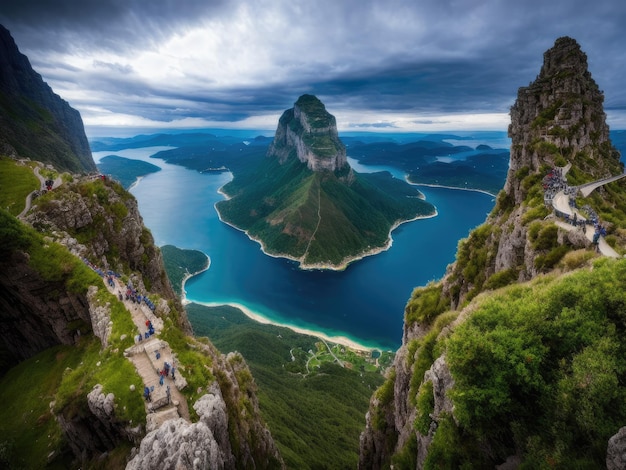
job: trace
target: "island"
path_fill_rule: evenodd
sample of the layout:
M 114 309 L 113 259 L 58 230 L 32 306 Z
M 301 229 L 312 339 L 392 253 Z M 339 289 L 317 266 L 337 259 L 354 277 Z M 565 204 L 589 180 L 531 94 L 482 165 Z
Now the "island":
M 388 249 L 392 244 L 391 231 L 403 222 L 436 215 L 435 207 L 424 200 L 423 194 L 405 181 L 395 178 L 388 172 L 361 174 L 354 171 L 347 161 L 345 146 L 338 136 L 335 117 L 328 113 L 323 103 L 314 95 L 302 95 L 291 108 L 282 113 L 273 141 L 259 165 L 242 165 L 232 168 L 233 179 L 221 189 L 227 199 L 217 203 L 216 208 L 222 221 L 244 232 L 252 239 L 260 243 L 264 252 L 268 255 L 287 258 L 298 262 L 300 268 L 342 270 L 351 262 Z

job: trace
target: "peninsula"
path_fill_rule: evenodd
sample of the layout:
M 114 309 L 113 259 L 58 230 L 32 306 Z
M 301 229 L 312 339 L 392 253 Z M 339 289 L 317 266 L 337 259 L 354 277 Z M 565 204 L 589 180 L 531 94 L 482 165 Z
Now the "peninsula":
M 258 166 L 233 168 L 234 179 L 221 189 L 228 198 L 215 205 L 221 220 L 245 232 L 252 239 L 259 242 L 266 254 L 296 260 L 302 269 L 322 269 L 343 270 L 351 262 L 388 249 L 391 244 L 391 231 L 401 223 L 436 214 L 435 206 L 426 202 L 419 191 L 404 181 L 392 177 L 389 173 L 359 174 L 352 169 L 347 160 L 345 147 L 339 138 L 335 120 L 319 99 L 311 95 L 303 95 L 280 118 L 273 142 L 269 147 L 266 156 Z

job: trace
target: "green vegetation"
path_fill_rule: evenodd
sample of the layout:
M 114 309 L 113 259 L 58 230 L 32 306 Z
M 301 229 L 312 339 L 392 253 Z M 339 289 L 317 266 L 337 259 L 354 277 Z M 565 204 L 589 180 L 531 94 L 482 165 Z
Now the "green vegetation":
M 50 408 L 50 402 L 54 401 L 65 368 L 74 369 L 81 361 L 83 349 L 66 346 L 58 346 L 49 349 L 11 368 L 0 380 L 0 399 L 5 406 L 0 407 L 0 455 L 0 467 L 5 468 L 22 468 L 26 469 L 45 468 L 68 468 L 71 458 L 64 454 L 64 442 L 62 432 Z M 47 462 L 47 455 L 53 451 L 57 455 L 49 465 Z
M 218 202 L 217 207 L 223 219 L 242 229 L 247 230 L 250 236 L 262 240 L 267 252 L 299 258 L 304 257 L 304 264 L 340 265 L 348 258 L 357 256 L 375 247 L 382 247 L 387 242 L 389 231 L 394 223 L 421 215 L 431 214 L 434 210 L 433 206 L 419 198 L 419 192 L 405 183 L 394 179 L 388 174 L 357 175 L 355 180 L 349 186 L 333 173 L 314 173 L 296 159 L 290 159 L 282 165 L 275 158 L 264 160 L 259 166 L 234 171 L 235 178 L 223 188 L 232 197 L 228 200 Z
M 86 152 L 79 156 L 79 145 L 74 145 L 69 142 L 80 142 L 80 132 L 85 139 L 83 126 L 72 126 L 73 122 L 68 116 L 74 117 L 73 113 L 79 114 L 61 100 L 54 102 L 44 102 L 48 93 L 43 93 L 37 89 L 38 85 L 30 83 L 33 88 L 33 96 L 42 96 L 42 102 L 35 102 L 33 99 L 3 91 L 0 95 L 0 114 L 7 117 L 3 122 L 3 127 L 2 131 L 9 144 L 14 147 L 18 155 L 46 163 L 51 163 L 57 168 L 76 172 L 92 170 L 95 166 L 90 154 Z M 55 109 L 59 110 L 58 114 L 53 114 L 49 109 Z M 8 74 L 15 73 L 9 69 Z M 26 74 L 21 79 L 30 75 Z
M 180 249 L 172 245 L 166 245 L 161 247 L 165 268 L 173 288 L 179 296 L 182 292 L 182 280 L 188 275 L 197 273 L 206 269 L 209 264 L 209 260 L 206 254 L 197 250 Z
M 114 155 L 110 155 L 101 159 L 97 166 L 102 173 L 108 175 L 113 175 L 121 183 L 124 188 L 128 189 L 139 177 L 160 171 L 162 168 L 147 162 L 125 158 Z
M 414 290 L 410 299 L 405 308 L 405 322 L 408 326 L 414 323 L 424 323 L 428 324 L 437 316 L 449 308 L 449 299 L 442 295 L 442 291 L 443 287 L 441 283 L 430 282 L 426 287 L 419 287 Z
M 40 188 L 40 182 L 33 172 L 32 166 L 26 165 L 18 165 L 16 161 L 7 157 L 0 156 L 0 208 L 7 210 L 11 215 L 15 216 L 19 215 L 24 208 L 27 195 Z
M 466 441 L 489 442 L 493 464 L 503 461 L 509 455 L 522 452 L 523 468 L 539 468 L 551 461 L 556 468 L 597 468 L 604 465 L 607 441 L 626 421 L 626 413 L 621 405 L 626 397 L 626 348 L 621 338 L 625 332 L 626 306 L 625 284 L 626 262 L 601 259 L 594 264 L 594 270 L 582 270 L 561 278 L 540 278 L 528 284 L 512 286 L 482 300 L 468 320 L 457 328 L 446 344 L 448 362 L 455 380 L 452 398 L 455 405 L 455 416 L 462 427 L 455 432 L 466 435 Z M 460 452 L 461 462 L 477 461 L 460 448 L 450 449 L 450 458 Z M 434 439 L 442 430 L 441 422 Z
M 267 423 L 286 463 L 289 468 L 355 468 L 358 460 L 358 439 L 363 427 L 370 397 L 374 389 L 384 381 L 380 372 L 369 371 L 373 361 L 335 345 L 332 351 L 339 353 L 342 361 L 352 361 L 343 368 L 336 364 L 329 354 L 324 353 L 325 346 L 316 338 L 296 333 L 286 328 L 254 322 L 238 310 L 230 307 L 209 308 L 190 303 L 187 310 L 196 335 L 208 336 L 218 349 L 224 353 L 235 350 L 241 353 L 250 367 L 257 385 L 262 416 Z M 394 356 L 384 353 L 378 363 L 389 365 Z
M 453 281 L 462 277 L 472 288 L 467 294 L 466 300 L 469 301 L 481 292 L 487 277 L 487 268 L 492 265 L 496 254 L 489 241 L 494 237 L 498 238 L 501 228 L 488 224 L 483 224 L 471 232 L 469 237 L 460 241 L 457 252 L 457 261 L 452 277 Z M 458 287 L 450 293 L 455 299 L 458 294 Z

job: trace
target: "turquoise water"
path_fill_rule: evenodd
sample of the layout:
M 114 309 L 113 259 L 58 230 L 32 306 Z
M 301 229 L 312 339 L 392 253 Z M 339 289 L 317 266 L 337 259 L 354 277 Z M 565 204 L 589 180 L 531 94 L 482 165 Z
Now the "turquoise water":
M 223 197 L 216 191 L 231 178 L 230 174 L 201 174 L 148 156 L 163 148 L 120 150 L 115 155 L 148 161 L 161 167 L 162 171 L 144 177 L 130 189 L 138 201 L 145 225 L 152 231 L 157 245 L 172 244 L 182 248 L 199 249 L 211 258 L 210 269 L 186 282 L 187 300 L 202 303 L 237 303 L 272 321 L 320 332 L 330 336 L 343 336 L 369 347 L 396 349 L 401 343 L 404 307 L 414 288 L 442 277 L 448 264 L 454 261 L 458 240 L 468 235 L 469 230 L 483 222 L 494 203 L 494 197 L 483 193 L 442 188 L 418 187 L 437 208 L 438 216 L 401 225 L 392 234 L 393 244 L 390 250 L 355 262 L 342 272 L 318 271 L 300 271 L 295 262 L 270 257 L 262 253 L 259 244 L 248 239 L 245 234 L 219 221 L 213 205 Z M 397 178 L 404 176 L 392 168 L 365 167 L 351 160 L 356 171 L 390 170 Z M 94 153 L 96 162 L 111 151 Z

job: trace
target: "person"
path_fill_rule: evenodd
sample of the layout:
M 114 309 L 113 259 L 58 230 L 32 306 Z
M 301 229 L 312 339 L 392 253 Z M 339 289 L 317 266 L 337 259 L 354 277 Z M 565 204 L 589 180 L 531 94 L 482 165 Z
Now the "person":
M 146 401 L 150 402 L 151 400 L 150 392 L 150 388 L 146 386 L 145 385 L 143 395 Z
M 159 383 L 161 387 L 164 383 L 164 374 L 162 373 L 161 372 L 159 382 Z
M 172 366 L 171 371 L 171 375 L 173 380 L 175 380 L 175 368 L 176 367 Z

